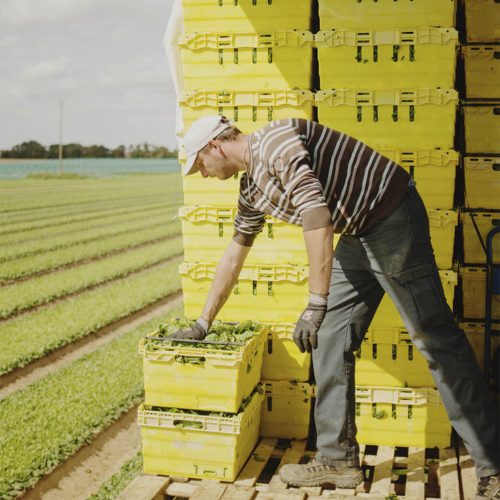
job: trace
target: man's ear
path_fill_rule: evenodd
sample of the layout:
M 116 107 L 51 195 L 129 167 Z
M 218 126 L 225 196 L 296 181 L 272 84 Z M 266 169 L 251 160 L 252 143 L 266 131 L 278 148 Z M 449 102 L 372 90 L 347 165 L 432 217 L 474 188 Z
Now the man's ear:
M 227 157 L 226 156 L 224 148 L 224 142 L 216 139 L 213 140 L 209 141 L 208 145 L 209 145 L 211 149 L 218 149 L 223 157 Z

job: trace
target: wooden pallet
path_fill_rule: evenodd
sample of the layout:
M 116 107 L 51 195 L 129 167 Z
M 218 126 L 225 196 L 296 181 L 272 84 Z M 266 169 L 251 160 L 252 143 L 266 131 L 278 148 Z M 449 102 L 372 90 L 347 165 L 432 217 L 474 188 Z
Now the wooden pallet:
M 315 487 L 289 488 L 279 480 L 278 471 L 281 466 L 288 463 L 304 463 L 314 456 L 314 451 L 306 451 L 306 441 L 295 441 L 271 439 L 262 439 L 234 483 L 229 484 L 210 480 L 199 480 L 146 475 L 139 475 L 120 496 L 120 500 L 178 500 L 182 499 L 199 500 L 300 500 L 329 499 L 346 500 L 355 498 L 423 500 L 431 499 L 454 500 L 468 500 L 473 497 L 475 483 L 473 463 L 463 450 L 458 460 L 454 450 L 450 448 L 443 450 L 399 447 L 371 446 L 362 447 L 361 454 L 365 480 L 357 489 L 342 489 Z

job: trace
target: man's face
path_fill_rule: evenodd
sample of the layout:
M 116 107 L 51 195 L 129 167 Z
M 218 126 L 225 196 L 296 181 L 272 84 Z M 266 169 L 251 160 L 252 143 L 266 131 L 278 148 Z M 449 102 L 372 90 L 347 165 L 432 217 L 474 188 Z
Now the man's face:
M 225 180 L 233 176 L 237 172 L 237 167 L 231 164 L 224 152 L 223 143 L 219 141 L 211 141 L 204 150 L 199 152 L 197 160 L 199 171 L 203 177 L 216 177 L 221 180 Z

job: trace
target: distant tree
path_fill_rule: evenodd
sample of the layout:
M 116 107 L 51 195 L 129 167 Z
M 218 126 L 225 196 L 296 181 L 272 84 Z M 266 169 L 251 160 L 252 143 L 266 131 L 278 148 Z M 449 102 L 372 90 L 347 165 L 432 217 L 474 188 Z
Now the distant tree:
M 154 157 L 157 158 L 175 158 L 178 154 L 174 151 L 170 151 L 168 148 L 161 146 L 157 148 L 156 148 L 154 153 Z
M 83 146 L 78 143 L 71 143 L 63 145 L 63 154 L 64 158 L 177 158 L 177 152 L 169 150 L 166 146 L 156 146 L 145 142 L 141 144 L 125 146 L 121 144 L 112 150 L 102 145 L 97 145 Z M 52 144 L 47 148 L 36 141 L 32 140 L 20 144 L 15 146 L 10 150 L 0 150 L 0 157 L 5 158 L 46 158 L 55 159 L 59 157 L 59 144 Z
M 124 145 L 121 145 L 112 150 L 111 155 L 112 157 L 119 158 L 125 158 L 126 154 L 126 149 Z
M 63 145 L 63 156 L 66 158 L 80 158 L 84 155 L 83 154 L 85 148 L 80 144 L 76 143 L 71 143 L 69 144 Z
M 92 145 L 83 148 L 83 152 L 82 156 L 88 158 L 106 158 L 111 156 L 110 150 L 104 146 L 100 145 Z
M 54 159 L 59 157 L 59 145 L 57 144 L 51 144 L 53 145 L 49 145 L 48 150 L 47 157 L 50 159 Z
M 45 147 L 36 141 L 32 140 L 33 141 L 27 141 L 13 147 L 11 151 L 13 158 L 44 158 L 48 155 Z
M 133 158 L 143 158 L 145 157 L 145 153 L 140 144 L 135 146 L 133 146 L 131 151 L 130 152 L 130 157 Z

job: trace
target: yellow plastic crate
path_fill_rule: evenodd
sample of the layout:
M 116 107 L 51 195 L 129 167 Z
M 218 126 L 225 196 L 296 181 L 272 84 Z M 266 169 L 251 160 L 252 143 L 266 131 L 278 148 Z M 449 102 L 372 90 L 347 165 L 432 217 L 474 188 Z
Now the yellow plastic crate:
M 416 181 L 418 190 L 427 208 L 434 208 L 449 209 L 453 207 L 456 169 L 459 159 L 458 153 L 453 150 L 430 149 L 426 150 L 415 149 L 411 150 L 391 149 L 379 149 L 380 153 L 390 158 L 408 171 Z M 204 178 L 199 174 L 183 177 L 184 200 L 187 205 L 237 205 L 239 185 L 239 176 L 223 181 L 216 179 Z
M 496 42 L 500 41 L 500 34 L 499 13 L 500 5 L 494 0 L 465 0 L 465 12 L 467 40 L 470 42 Z
M 138 422 L 141 429 L 144 472 L 148 474 L 156 474 L 205 479 L 214 479 L 230 482 L 234 481 L 237 475 L 250 455 L 257 442 L 262 404 L 265 395 L 256 392 L 248 406 L 243 411 L 231 417 L 227 417 L 159 411 L 153 411 L 141 404 L 138 413 Z
M 435 210 L 431 209 L 427 210 L 429 218 L 430 231 L 431 241 L 434 251 L 436 262 L 439 269 L 446 270 L 451 268 L 453 264 L 453 253 L 455 236 L 455 232 L 458 222 L 458 211 Z
M 389 158 L 402 167 L 415 179 L 419 193 L 422 197 L 427 208 L 444 209 L 450 209 L 453 205 L 455 178 L 456 176 L 456 168 L 459 163 L 459 153 L 452 149 L 447 150 L 439 149 L 429 149 L 425 150 L 417 149 L 412 150 L 390 149 L 379 149 L 380 153 Z
M 467 98 L 500 98 L 500 45 L 469 45 L 462 47 L 465 68 L 466 94 Z
M 413 344 L 407 331 L 402 328 L 391 328 L 383 329 L 369 328 L 360 349 L 356 352 L 356 383 L 361 386 L 373 386 L 420 387 L 434 387 L 435 383 L 429 370 L 427 361 Z
M 479 365 L 482 370 L 484 367 L 484 345 L 485 337 L 484 333 L 485 329 L 484 323 L 465 322 L 459 325 L 466 335 L 469 342 L 474 352 Z M 496 335 L 491 337 L 491 358 L 493 359 L 495 355 L 500 349 L 500 326 L 497 324 L 492 324 L 493 331 Z
M 461 219 L 463 226 L 463 234 L 464 262 L 468 264 L 486 264 L 486 256 L 474 227 L 472 218 L 473 216 L 484 243 L 486 244 L 487 234 L 494 227 L 500 225 L 500 213 L 490 212 L 461 212 Z M 500 250 L 499 245 L 494 245 L 493 257 L 495 262 L 500 262 Z
M 267 125 L 270 121 L 291 118 L 312 119 L 312 114 L 314 97 L 312 92 L 308 90 L 296 90 L 287 89 L 283 90 L 267 90 L 257 91 L 249 90 L 245 91 L 205 90 L 192 91 L 183 93 L 180 99 L 180 104 L 183 109 L 184 130 L 188 129 L 192 123 L 201 117 L 210 114 L 221 114 L 234 121 L 236 126 L 245 134 L 249 134 Z
M 315 44 L 318 49 L 320 82 L 322 89 L 362 88 L 377 89 L 416 87 L 430 87 L 453 88 L 455 77 L 456 53 L 458 41 L 458 32 L 453 28 L 421 27 L 423 28 L 381 30 L 371 29 L 319 31 L 315 36 Z
M 291 380 L 302 382 L 309 381 L 311 361 L 311 355 L 307 352 L 301 353 L 293 340 L 294 323 L 269 323 L 265 325 L 269 331 L 267 343 L 264 349 L 264 355 L 262 369 L 262 379 L 269 380 Z
M 438 148 L 449 149 L 453 147 L 455 128 L 455 119 L 458 94 L 454 89 L 363 90 L 340 89 L 336 90 L 322 90 L 316 93 L 315 100 L 318 110 L 319 122 L 353 136 L 374 148 Z
M 287 381 L 274 381 L 262 380 L 265 391 L 265 398 L 262 409 L 259 433 L 261 437 L 272 438 L 306 439 L 308 435 L 313 389 L 310 384 Z
M 219 259 L 232 239 L 234 231 L 234 221 L 237 211 L 237 207 L 207 206 L 184 206 L 179 209 L 179 216 L 182 222 L 184 253 L 186 261 L 210 261 Z M 258 235 L 246 260 L 247 263 L 275 264 L 289 264 L 307 265 L 308 261 L 304 241 L 302 226 L 289 224 L 270 216 L 266 216 L 266 223 L 262 232 Z
M 187 205 L 214 205 L 237 206 L 238 200 L 240 181 L 240 176 L 236 176 L 223 181 L 215 178 L 203 178 L 199 172 L 182 178 L 183 183 L 184 203 Z
M 357 387 L 356 386 L 356 409 L 357 441 L 362 444 L 393 446 L 435 447 L 444 448 L 450 446 L 451 426 L 448 417 L 437 390 L 428 388 Z
M 403 327 L 404 323 L 395 306 L 387 294 L 385 294 L 371 324 L 371 328 L 392 328 Z M 457 284 L 457 273 L 450 270 L 439 270 L 439 273 L 443 287 L 446 300 L 449 306 L 453 309 L 453 304 L 455 292 L 455 287 Z
M 485 101 L 467 102 L 463 105 L 466 151 L 467 154 L 476 153 L 487 153 L 500 154 L 500 103 L 493 101 Z
M 268 328 L 262 327 L 261 333 L 248 341 L 240 351 L 224 351 L 208 347 L 202 348 L 187 346 L 155 345 L 154 348 L 147 348 L 145 339 L 140 340 L 139 351 L 143 357 L 143 364 L 145 395 L 145 405 L 174 407 L 197 410 L 237 412 L 244 398 L 249 396 L 260 379 L 263 358 L 264 344 L 268 336 Z M 188 362 L 196 360 L 196 364 Z M 200 384 L 201 379 L 204 383 Z
M 313 34 L 307 31 L 283 30 L 274 32 L 256 33 L 252 32 L 244 33 L 229 32 L 225 33 L 188 33 L 182 36 L 179 42 L 183 67 L 184 90 L 221 90 L 229 86 L 232 90 L 259 89 L 279 89 L 286 88 L 307 89 L 311 87 Z
M 360 29 L 365 28 L 369 29 L 382 28 L 390 29 L 396 26 L 400 28 L 413 28 L 417 26 L 442 26 L 447 27 L 455 25 L 455 16 L 456 4 L 455 0 L 401 0 L 397 1 L 391 0 L 366 1 L 356 0 L 319 0 L 319 12 L 321 29 Z
M 179 209 L 179 216 L 182 222 L 185 260 L 190 261 L 219 260 L 233 236 L 234 226 L 234 218 L 237 211 L 237 207 L 197 206 L 192 207 L 184 206 Z M 265 225 L 262 233 L 258 235 L 245 262 L 256 264 L 284 264 L 307 265 L 308 260 L 304 242 L 302 228 L 296 225 L 289 224 L 267 215 Z M 457 212 L 451 211 L 428 209 L 431 237 L 438 267 L 442 269 L 448 269 L 452 267 L 455 230 L 458 220 Z M 338 242 L 340 235 L 336 234 L 334 238 L 334 247 Z
M 500 210 L 500 158 L 495 157 L 476 156 L 472 157 L 465 157 L 463 162 L 465 177 L 465 182 L 468 205 L 472 208 L 483 208 Z
M 179 214 L 182 224 L 185 260 L 193 262 L 219 260 L 232 238 L 234 230 L 234 218 L 237 212 L 237 207 L 207 206 L 184 206 L 179 209 Z M 284 264 L 307 265 L 308 261 L 301 226 L 286 223 L 270 216 L 266 216 L 266 223 L 262 232 L 258 235 L 246 260 L 247 263 L 258 264 Z M 455 230 L 458 220 L 457 212 L 442 210 L 428 209 L 431 237 L 439 269 L 448 269 L 452 267 Z M 340 235 L 336 234 L 334 238 L 334 247 L 338 242 Z
M 307 1 L 295 2 L 292 9 L 288 0 L 183 0 L 183 12 L 184 28 L 186 32 L 197 32 L 212 31 L 214 27 L 223 24 L 229 26 L 235 31 L 253 31 L 258 32 L 271 31 L 279 27 L 283 29 L 301 29 L 305 30 L 309 28 L 311 12 L 311 2 Z
M 474 267 L 461 267 L 460 272 L 462 283 L 463 317 L 467 319 L 479 319 L 484 320 L 485 316 L 486 269 L 483 267 Z M 493 319 L 500 320 L 500 300 L 497 294 L 492 302 L 492 315 Z
M 281 265 L 262 265 L 248 264 L 243 267 L 238 280 L 230 296 L 218 315 L 218 319 L 225 321 L 240 321 L 250 319 L 260 322 L 295 322 L 299 313 L 305 308 L 308 302 L 308 270 L 307 266 Z M 186 263 L 180 265 L 179 271 L 181 275 L 185 315 L 189 317 L 198 317 L 202 310 L 215 273 L 216 263 Z

